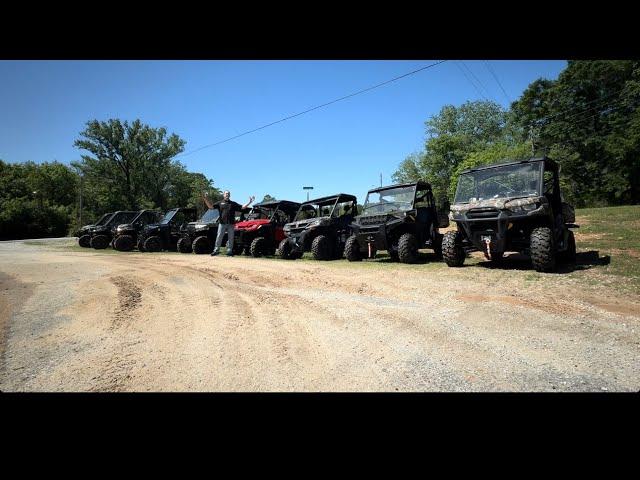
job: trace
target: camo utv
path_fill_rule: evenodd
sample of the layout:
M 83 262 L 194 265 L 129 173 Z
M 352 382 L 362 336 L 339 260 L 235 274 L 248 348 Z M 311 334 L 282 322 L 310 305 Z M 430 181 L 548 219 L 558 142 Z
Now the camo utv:
M 357 211 L 357 198 L 353 195 L 340 193 L 336 195 L 320 198 L 302 203 L 292 222 L 285 225 L 283 230 L 287 237 L 280 242 L 278 252 L 283 259 L 300 259 L 306 251 L 311 251 L 315 260 L 326 260 L 342 258 L 346 241 L 351 232 L 350 226 Z
M 563 201 L 560 189 L 558 164 L 546 157 L 514 162 L 504 163 L 470 169 L 460 173 L 454 203 L 451 207 L 450 217 L 457 225 L 457 231 L 446 232 L 443 241 L 443 256 L 448 266 L 457 267 L 463 265 L 466 254 L 471 251 L 482 251 L 487 259 L 499 263 L 507 250 L 528 254 L 536 271 L 554 271 L 558 262 L 574 263 L 576 258 L 576 247 L 574 234 L 570 229 L 579 227 L 575 223 L 575 213 L 573 207 Z
M 415 263 L 418 258 L 418 250 L 425 247 L 433 249 L 438 259 L 441 255 L 442 236 L 437 228 L 449 226 L 447 215 L 438 215 L 430 184 L 422 181 L 418 182 L 393 185 L 370 190 L 364 204 L 362 214 L 356 217 L 351 227 L 353 234 L 347 241 L 345 247 L 345 257 L 350 261 L 360 261 L 364 258 L 374 258 L 378 250 L 387 250 L 392 260 L 399 260 L 404 263 Z

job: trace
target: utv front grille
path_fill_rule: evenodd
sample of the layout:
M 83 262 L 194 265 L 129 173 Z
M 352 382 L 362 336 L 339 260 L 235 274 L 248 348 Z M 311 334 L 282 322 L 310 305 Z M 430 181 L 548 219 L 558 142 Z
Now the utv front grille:
M 376 225 L 377 226 L 370 226 L 361 228 L 360 231 L 361 233 L 366 234 L 377 233 L 379 229 L 380 228 Z
M 467 218 L 474 219 L 481 219 L 496 218 L 499 214 L 499 210 L 495 208 L 489 207 L 482 208 L 478 208 L 470 209 L 467 213 Z
M 372 215 L 370 216 L 366 216 L 360 217 L 359 222 L 359 224 L 364 226 L 371 225 L 379 225 L 387 222 L 387 215 Z

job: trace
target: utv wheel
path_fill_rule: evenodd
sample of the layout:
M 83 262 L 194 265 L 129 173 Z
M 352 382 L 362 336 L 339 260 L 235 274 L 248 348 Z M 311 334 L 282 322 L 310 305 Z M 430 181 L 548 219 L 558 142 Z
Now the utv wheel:
M 79 246 L 85 248 L 89 248 L 91 245 L 90 246 L 91 236 L 86 234 L 81 236 L 80 236 L 78 240 Z
M 461 244 L 461 236 L 459 232 L 455 231 L 450 231 L 445 234 L 442 241 L 442 254 L 446 264 L 450 267 L 459 267 L 464 264 L 465 254 Z
M 133 238 L 129 235 L 122 235 L 115 238 L 113 242 L 113 248 L 119 251 L 132 251 L 135 246 L 135 242 Z
M 359 245 L 357 241 L 357 237 L 355 235 L 348 238 L 345 245 L 344 253 L 347 260 L 351 262 L 358 261 L 362 261 L 362 255 L 360 251 Z
M 286 259 L 287 260 L 292 259 L 292 249 L 291 245 L 288 240 L 289 239 L 283 239 L 280 243 L 278 249 L 278 254 L 282 259 Z
M 316 260 L 329 260 L 331 257 L 331 247 L 329 239 L 324 235 L 318 235 L 312 242 L 311 250 L 313 255 Z
M 162 251 L 162 243 L 161 239 L 157 236 L 151 236 L 144 241 L 144 247 L 145 251 L 152 252 L 158 252 Z
M 408 233 L 404 233 L 400 238 L 398 244 L 398 250 L 399 258 L 402 263 L 416 263 L 418 259 L 418 241 L 415 235 Z
M 190 239 L 183 237 L 178 240 L 177 244 L 177 248 L 180 253 L 192 253 L 193 249 Z
M 556 255 L 552 231 L 550 228 L 545 227 L 541 227 L 533 230 L 530 237 L 530 244 L 531 258 L 534 269 L 539 272 L 546 272 L 551 271 L 555 268 L 556 262 Z
M 266 241 L 264 237 L 256 237 L 251 243 L 250 248 L 250 252 L 251 256 L 256 257 L 262 257 L 265 253 Z
M 90 244 L 92 248 L 97 249 L 106 249 L 109 245 L 109 238 L 105 235 L 98 235 L 94 237 L 91 240 Z
M 209 237 L 203 236 L 199 236 L 193 241 L 192 246 L 193 253 L 198 254 L 204 254 L 212 252 L 212 247 L 211 243 L 208 238 Z
M 561 260 L 566 263 L 571 264 L 575 264 L 577 255 L 575 239 L 574 233 L 571 231 L 569 231 L 568 236 L 568 241 L 567 250 L 561 254 Z
M 144 247 L 144 243 L 145 239 L 139 239 L 137 243 L 137 247 L 140 252 L 144 252 L 146 251 Z

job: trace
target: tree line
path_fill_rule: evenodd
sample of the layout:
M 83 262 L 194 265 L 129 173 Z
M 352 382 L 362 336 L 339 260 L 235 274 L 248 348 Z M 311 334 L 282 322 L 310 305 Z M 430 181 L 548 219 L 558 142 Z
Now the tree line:
M 516 160 L 545 155 L 557 161 L 561 167 L 561 182 L 565 200 L 578 207 L 638 204 L 640 199 L 640 61 L 570 61 L 557 80 L 539 79 L 531 83 L 521 96 L 506 109 L 491 101 L 470 101 L 459 106 L 447 105 L 425 122 L 426 139 L 423 151 L 412 153 L 402 161 L 393 175 L 394 181 L 402 182 L 424 179 L 431 183 L 439 204 L 445 204 L 453 199 L 459 174 L 464 169 L 506 160 Z
M 74 233 L 79 226 L 94 221 L 107 211 L 149 209 L 165 210 L 176 207 L 197 207 L 201 212 L 206 209 L 201 196 L 206 191 L 212 199 L 221 199 L 221 192 L 213 184 L 213 180 L 200 173 L 189 172 L 183 164 L 173 158 L 184 150 L 185 141 L 174 134 L 168 135 L 165 128 L 153 128 L 137 120 L 130 122 L 111 119 L 107 121 L 90 120 L 73 145 L 88 153 L 81 155 L 81 159 L 68 165 L 58 162 L 12 164 L 0 160 L 0 239 L 9 239 L 66 236 Z

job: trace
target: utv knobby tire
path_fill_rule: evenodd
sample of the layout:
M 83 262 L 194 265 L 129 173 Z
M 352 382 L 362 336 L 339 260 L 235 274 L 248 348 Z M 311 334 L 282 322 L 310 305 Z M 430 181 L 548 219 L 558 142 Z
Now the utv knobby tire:
M 534 269 L 539 272 L 548 272 L 554 270 L 556 263 L 556 253 L 553 238 L 553 234 L 551 229 L 547 227 L 541 227 L 533 230 L 530 237 L 530 243 L 531 259 Z
M 265 255 L 266 251 L 266 239 L 263 237 L 257 237 L 251 242 L 250 247 L 250 252 L 251 256 L 256 257 L 256 258 Z
M 348 238 L 346 242 L 344 252 L 346 259 L 350 262 L 358 261 L 362 261 L 362 256 L 358 242 L 355 235 Z
M 79 237 L 78 242 L 79 246 L 84 248 L 88 248 L 92 245 L 90 245 L 91 240 L 91 236 L 87 234 L 86 234 Z
M 193 253 L 198 254 L 204 254 L 211 253 L 213 249 L 213 245 L 212 244 L 207 236 L 199 236 L 193 240 L 192 247 Z
M 94 237 L 91 240 L 90 244 L 92 248 L 97 249 L 106 249 L 109 245 L 109 238 L 105 235 L 98 235 Z
M 137 247 L 140 252 L 144 252 L 146 251 L 144 247 L 144 243 L 145 239 L 139 239 L 137 243 Z
M 189 238 L 181 237 L 177 242 L 177 250 L 181 253 L 187 254 L 193 252 L 193 246 Z
M 292 256 L 292 247 L 288 239 L 283 239 L 280 243 L 278 249 L 278 255 L 283 259 L 288 260 L 293 259 Z
M 398 252 L 399 258 L 402 263 L 412 264 L 417 262 L 418 258 L 418 240 L 415 235 L 409 233 L 405 233 L 399 238 L 398 245 Z
M 464 264 L 465 254 L 461 244 L 461 236 L 459 232 L 455 231 L 450 231 L 445 233 L 442 242 L 442 252 L 443 258 L 449 267 L 460 267 Z
M 331 246 L 330 241 L 328 237 L 324 235 L 318 235 L 312 242 L 311 250 L 314 258 L 321 261 L 327 260 L 331 259 Z
M 145 251 L 150 252 L 158 252 L 162 251 L 162 241 L 159 237 L 154 235 L 148 238 L 144 241 L 144 247 Z
M 129 235 L 123 235 L 116 237 L 113 241 L 113 249 L 120 251 L 130 251 L 134 249 L 135 245 L 135 241 L 133 237 Z

